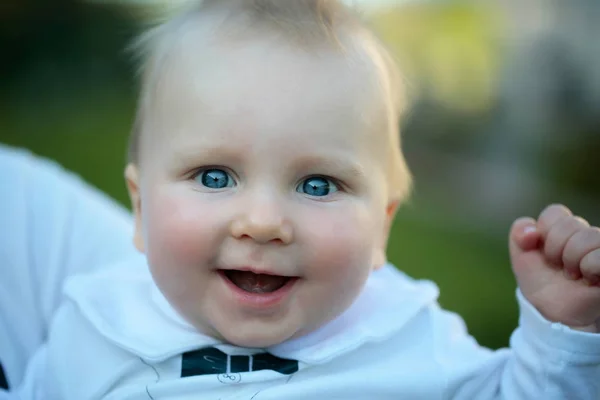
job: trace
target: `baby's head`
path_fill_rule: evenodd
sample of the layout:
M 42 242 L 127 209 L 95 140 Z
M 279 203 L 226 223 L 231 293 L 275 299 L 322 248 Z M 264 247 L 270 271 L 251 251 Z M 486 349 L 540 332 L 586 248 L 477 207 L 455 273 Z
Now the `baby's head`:
M 371 271 L 385 263 L 386 240 L 396 208 L 408 194 L 411 179 L 400 149 L 398 123 L 404 98 L 399 78 L 386 51 L 367 29 L 343 6 L 332 0 L 207 0 L 146 34 L 141 42 L 144 58 L 142 87 L 126 176 L 136 218 L 135 245 L 146 254 L 153 279 L 170 304 L 199 331 L 242 347 L 267 347 L 310 332 L 344 312 L 358 296 Z

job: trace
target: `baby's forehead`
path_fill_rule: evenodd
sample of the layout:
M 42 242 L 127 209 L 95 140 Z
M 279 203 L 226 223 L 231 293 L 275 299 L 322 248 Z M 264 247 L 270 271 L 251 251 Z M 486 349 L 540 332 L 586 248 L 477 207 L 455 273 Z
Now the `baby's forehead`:
M 205 31 L 201 29 L 192 29 L 176 39 L 169 47 L 153 56 L 160 64 L 151 78 L 156 81 L 168 78 L 186 80 L 201 80 L 203 76 L 209 74 L 226 80 L 230 77 L 224 72 L 237 73 L 249 80 L 264 70 L 277 71 L 293 70 L 299 74 L 324 75 L 335 75 L 341 78 L 351 79 L 355 84 L 368 85 L 382 88 L 388 83 L 385 76 L 387 72 L 380 56 L 372 43 L 366 37 L 362 37 L 358 34 L 350 36 L 338 47 L 331 45 L 298 46 L 280 37 L 271 37 L 257 33 L 249 33 L 247 37 L 233 39 L 227 36 Z
M 377 130 L 385 130 L 383 125 L 387 124 L 389 101 L 384 84 L 370 61 L 364 59 L 365 55 L 345 53 L 321 49 L 299 49 L 269 40 L 250 40 L 242 46 L 229 43 L 211 43 L 198 47 L 187 46 L 181 49 L 168 60 L 162 75 L 157 77 L 151 114 L 184 122 L 196 117 L 203 118 L 204 124 L 227 119 L 233 119 L 247 126 L 270 122 L 275 125 L 282 119 L 326 136 L 333 130 L 354 129 L 349 124 L 368 126 Z M 296 120 L 300 115 L 306 115 L 309 120 Z
M 219 146 L 232 147 L 231 143 L 250 146 L 264 138 L 313 153 L 311 146 L 343 147 L 350 138 L 370 137 L 363 147 L 372 145 L 384 132 L 386 121 L 385 101 L 378 84 L 368 69 L 354 60 L 348 60 L 345 54 L 332 52 L 312 52 L 286 47 L 281 43 L 250 41 L 241 47 L 229 44 L 210 45 L 198 52 L 182 52 L 170 61 L 171 65 L 157 83 L 151 114 L 163 140 L 175 140 L 179 132 L 185 133 L 186 140 L 219 142 Z M 208 132 L 219 131 L 220 135 L 197 137 L 186 132 Z
M 287 103 L 291 107 L 316 108 L 315 113 L 324 115 L 329 112 L 357 114 L 364 119 L 371 119 L 370 123 L 382 122 L 392 105 L 388 79 L 374 50 L 368 49 L 369 43 L 350 43 L 342 49 L 328 47 L 302 48 L 282 40 L 257 36 L 233 41 L 216 35 L 206 35 L 202 30 L 183 35 L 162 59 L 163 65 L 156 72 L 148 84 L 154 88 L 150 93 L 154 108 L 177 113 L 205 111 L 217 106 L 226 107 L 237 106 L 245 100 L 247 104 L 261 102 L 268 104 L 274 101 Z M 231 109 L 231 113 L 238 111 Z
M 234 18 L 225 12 L 226 7 L 222 11 L 186 14 L 148 32 L 140 41 L 137 47 L 142 55 L 144 73 L 142 87 L 154 86 L 166 77 L 192 78 L 201 74 L 216 63 L 219 67 L 228 66 L 219 60 L 227 56 L 243 66 L 247 57 L 261 58 L 267 64 L 293 57 L 296 61 L 311 60 L 314 66 L 318 61 L 324 72 L 328 69 L 352 70 L 354 80 L 379 82 L 383 87 L 387 84 L 385 75 L 389 73 L 389 65 L 384 65 L 384 49 L 370 32 L 356 24 L 349 23 L 337 23 L 329 34 L 308 23 L 306 28 L 298 28 L 280 21 L 275 23 L 262 20 L 251 22 L 243 19 L 246 14 L 242 13 Z M 184 66 L 189 69 L 182 73 Z M 314 70 L 306 72 L 318 73 Z

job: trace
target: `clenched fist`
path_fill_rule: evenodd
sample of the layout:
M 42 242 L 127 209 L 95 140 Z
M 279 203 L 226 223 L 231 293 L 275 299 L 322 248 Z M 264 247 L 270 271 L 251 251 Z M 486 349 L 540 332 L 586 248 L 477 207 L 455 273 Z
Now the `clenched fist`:
M 529 218 L 520 218 L 513 224 L 510 234 L 510 252 L 513 270 L 522 293 L 538 310 L 548 320 L 561 323 L 578 330 L 600 333 L 600 228 L 591 227 L 587 221 L 572 214 L 569 209 L 561 205 L 553 205 L 546 208 L 536 220 Z

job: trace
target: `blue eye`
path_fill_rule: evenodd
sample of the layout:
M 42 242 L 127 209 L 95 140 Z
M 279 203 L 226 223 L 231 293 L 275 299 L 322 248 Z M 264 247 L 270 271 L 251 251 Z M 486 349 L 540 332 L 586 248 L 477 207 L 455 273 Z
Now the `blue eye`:
M 226 172 L 220 169 L 210 169 L 203 171 L 194 178 L 204 186 L 208 188 L 215 189 L 221 189 L 234 186 L 234 181 L 230 175 Z
M 311 196 L 318 197 L 323 197 L 335 192 L 339 190 L 337 187 L 331 180 L 321 177 L 312 177 L 306 179 L 297 186 L 297 191 Z

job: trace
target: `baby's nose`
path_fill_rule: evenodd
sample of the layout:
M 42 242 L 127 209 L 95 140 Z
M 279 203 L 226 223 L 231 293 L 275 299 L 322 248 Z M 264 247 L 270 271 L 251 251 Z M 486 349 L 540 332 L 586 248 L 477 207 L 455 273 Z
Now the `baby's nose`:
M 231 233 L 235 238 L 240 239 L 248 238 L 262 244 L 270 243 L 285 244 L 289 244 L 293 238 L 291 223 L 286 219 L 275 205 L 269 202 L 264 204 L 255 204 L 249 207 L 241 213 L 231 224 Z

